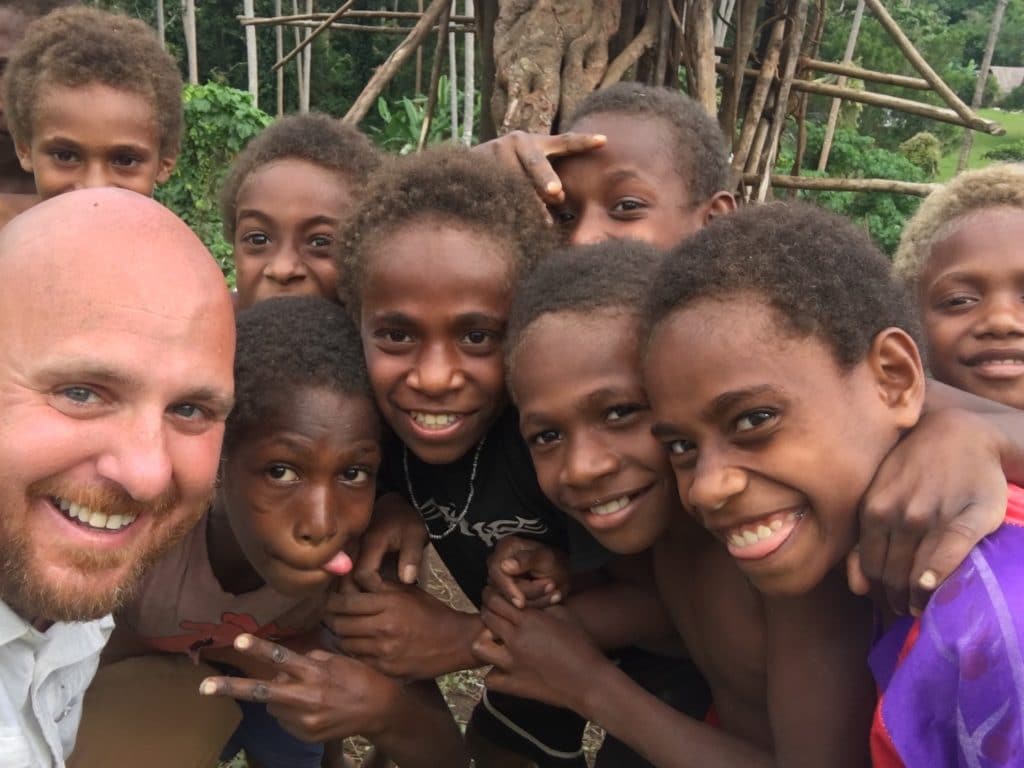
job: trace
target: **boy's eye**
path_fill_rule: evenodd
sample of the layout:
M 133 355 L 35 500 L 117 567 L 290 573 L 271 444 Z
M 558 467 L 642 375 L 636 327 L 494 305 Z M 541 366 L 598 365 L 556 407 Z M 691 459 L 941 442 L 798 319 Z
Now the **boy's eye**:
M 666 442 L 666 448 L 673 458 L 678 457 L 686 456 L 696 451 L 696 445 L 693 441 L 682 439 L 678 439 Z
M 563 209 L 559 210 L 555 209 L 549 209 L 552 219 L 556 225 L 565 226 L 572 224 L 576 218 L 576 214 L 569 210 Z
M 611 211 L 614 213 L 632 213 L 648 207 L 643 201 L 632 198 L 625 198 L 617 201 L 612 207 Z
M 965 294 L 957 294 L 943 299 L 940 303 L 940 308 L 947 309 L 959 309 L 974 305 L 978 302 L 977 297 Z
M 267 477 L 276 482 L 283 483 L 291 483 L 298 480 L 298 475 L 294 470 L 284 465 L 277 464 L 269 466 L 266 470 Z
M 128 155 L 116 155 L 112 161 L 113 165 L 125 168 L 131 168 L 140 164 L 140 160 L 134 156 Z
M 737 432 L 743 432 L 752 430 L 772 421 L 776 418 L 776 413 L 770 409 L 763 408 L 750 411 L 743 414 L 738 417 L 735 423 L 735 428 Z
M 61 163 L 71 163 L 76 161 L 77 157 L 76 153 L 70 150 L 57 149 L 50 152 L 50 154 L 55 160 Z
M 355 485 L 364 485 L 370 480 L 370 473 L 366 468 L 360 467 L 348 467 L 341 474 L 342 479 L 348 484 Z
M 241 241 L 253 247 L 262 247 L 270 243 L 270 239 L 264 232 L 251 232 L 242 236 Z
M 464 342 L 474 345 L 479 345 L 487 343 L 491 339 L 491 335 L 489 332 L 481 330 L 473 330 L 466 333 L 463 338 Z
M 543 430 L 531 436 L 530 441 L 533 445 L 541 446 L 549 445 L 559 440 L 561 436 L 557 430 Z
M 333 241 L 333 237 L 326 235 L 315 235 L 309 239 L 309 246 L 318 249 L 325 249 L 330 247 Z
M 618 422 L 623 420 L 644 408 L 639 404 L 623 404 L 609 408 L 605 417 L 607 422 Z
M 392 329 L 379 331 L 379 337 L 387 342 L 395 344 L 406 344 L 412 341 L 411 335 L 403 331 Z

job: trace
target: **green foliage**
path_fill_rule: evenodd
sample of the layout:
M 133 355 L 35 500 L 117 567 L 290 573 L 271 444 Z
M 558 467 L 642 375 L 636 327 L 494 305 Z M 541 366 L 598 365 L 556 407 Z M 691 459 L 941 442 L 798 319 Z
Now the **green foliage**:
M 218 189 L 229 166 L 239 151 L 272 119 L 254 107 L 249 94 L 220 84 L 208 83 L 203 85 L 185 87 L 183 94 L 186 127 L 181 150 L 174 173 L 167 183 L 157 189 L 155 197 L 182 218 L 209 248 L 228 277 L 232 279 L 231 245 L 224 240 L 217 200 Z
M 1024 83 L 1012 89 L 1008 95 L 1002 99 L 999 106 L 1004 109 L 1011 110 L 1024 110 Z
M 916 210 L 920 202 L 919 198 L 894 193 L 826 192 L 802 191 L 800 196 L 824 206 L 865 226 L 880 247 L 890 254 L 894 251 L 905 223 Z M 806 176 L 822 176 L 856 178 L 883 178 L 917 182 L 926 181 L 926 173 L 905 156 L 880 147 L 874 138 L 849 129 L 838 129 L 835 135 L 830 155 L 827 173 L 806 172 Z M 810 158 L 820 155 L 824 132 L 824 127 L 809 123 L 807 153 Z M 916 142 L 923 145 L 931 143 L 926 139 Z
M 1024 162 L 1024 139 L 1017 139 L 1017 140 L 987 152 L 983 156 L 985 159 L 1002 162 Z
M 411 98 L 406 96 L 390 102 L 382 96 L 377 100 L 377 118 L 366 125 L 366 132 L 382 149 L 404 155 L 416 149 L 424 120 L 426 116 L 427 96 L 419 95 Z M 438 98 L 427 139 L 428 145 L 451 139 L 451 118 L 449 104 L 451 86 L 446 76 L 441 75 L 438 84 Z M 480 97 L 477 91 L 474 109 L 474 127 L 479 126 Z M 461 119 L 462 97 L 461 92 L 457 95 Z
M 924 131 L 916 134 L 899 145 L 899 152 L 912 163 L 923 171 L 929 179 L 934 178 L 938 172 L 939 163 L 942 157 L 942 145 L 939 139 L 932 133 Z

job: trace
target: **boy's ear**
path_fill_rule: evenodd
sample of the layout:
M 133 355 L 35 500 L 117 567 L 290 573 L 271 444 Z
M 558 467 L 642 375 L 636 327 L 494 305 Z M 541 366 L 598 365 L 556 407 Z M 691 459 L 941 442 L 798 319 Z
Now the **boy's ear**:
M 33 173 L 33 167 L 31 157 L 30 145 L 19 142 L 15 142 L 15 149 L 21 168 L 27 173 Z
M 714 218 L 721 215 L 732 213 L 736 209 L 737 205 L 734 195 L 730 192 L 720 191 L 714 194 L 706 204 L 703 223 L 705 226 Z
M 169 179 L 175 167 L 177 158 L 175 157 L 161 157 L 159 163 L 159 169 L 155 179 L 156 184 L 163 184 Z
M 894 413 L 899 428 L 910 428 L 917 423 L 923 405 L 925 392 L 925 374 L 920 354 L 916 344 L 906 332 L 896 327 L 889 327 L 877 334 L 868 352 L 867 361 L 877 384 L 879 396 Z

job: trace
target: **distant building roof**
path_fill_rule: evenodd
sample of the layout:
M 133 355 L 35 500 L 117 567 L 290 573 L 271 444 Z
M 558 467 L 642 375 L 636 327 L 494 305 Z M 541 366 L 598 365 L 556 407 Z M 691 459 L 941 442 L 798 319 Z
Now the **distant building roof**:
M 1024 67 L 991 66 L 990 71 L 997 83 L 999 94 L 1007 94 L 1016 87 L 1024 83 Z

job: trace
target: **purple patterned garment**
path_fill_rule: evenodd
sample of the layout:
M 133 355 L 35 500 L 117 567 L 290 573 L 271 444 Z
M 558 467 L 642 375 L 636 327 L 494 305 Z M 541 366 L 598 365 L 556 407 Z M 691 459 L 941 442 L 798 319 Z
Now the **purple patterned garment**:
M 881 696 L 872 730 L 872 752 L 875 768 L 901 765 L 916 768 L 1024 766 L 1024 491 L 1012 485 L 1005 524 L 980 544 L 954 574 L 936 592 L 919 621 L 904 620 L 893 626 L 874 648 L 870 661 Z

